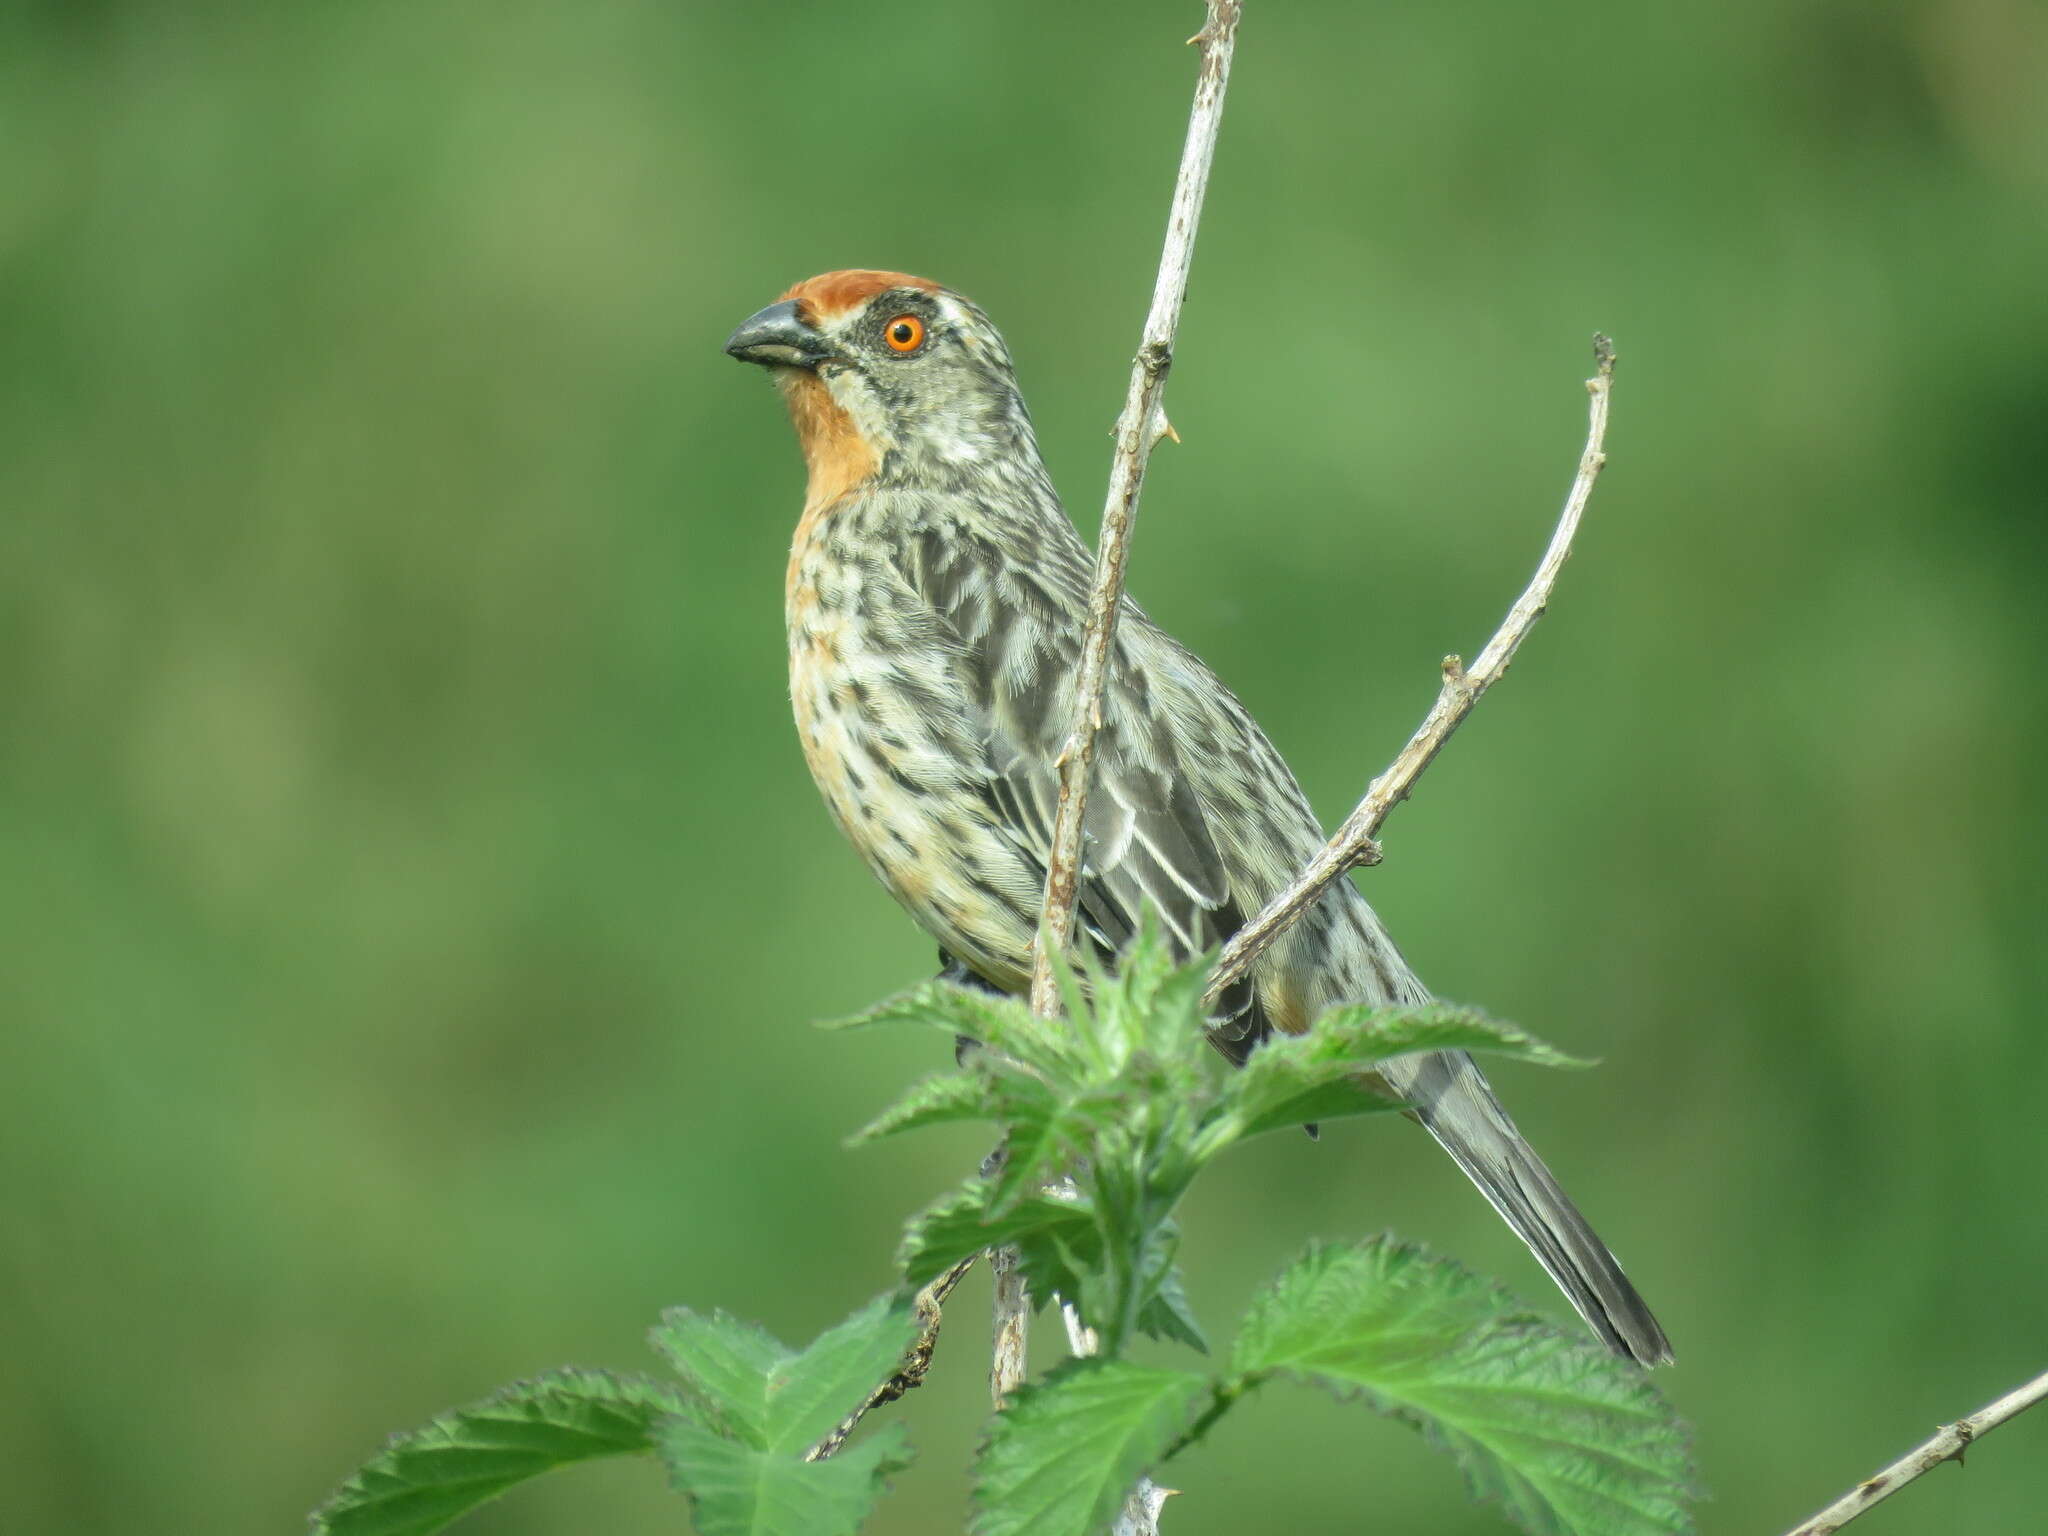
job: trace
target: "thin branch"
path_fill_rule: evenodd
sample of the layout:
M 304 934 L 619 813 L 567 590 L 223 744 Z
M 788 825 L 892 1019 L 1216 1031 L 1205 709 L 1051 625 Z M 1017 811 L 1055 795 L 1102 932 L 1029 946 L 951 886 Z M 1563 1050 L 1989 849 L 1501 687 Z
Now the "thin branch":
M 1028 1348 L 1031 1304 L 1018 1250 L 1013 1246 L 1001 1246 L 988 1250 L 992 1277 L 992 1338 L 990 1386 L 992 1405 L 1000 1413 L 1011 1393 L 1028 1375 Z M 982 1178 L 993 1179 L 1002 1169 L 1008 1158 L 1007 1140 L 993 1148 L 981 1163 Z
M 1253 961 L 1350 869 L 1379 862 L 1380 852 L 1374 837 L 1392 808 L 1408 796 L 1417 780 L 1481 697 L 1504 674 L 1523 640 L 1546 609 L 1560 572 L 1568 558 L 1585 507 L 1607 458 L 1604 451 L 1614 359 L 1611 341 L 1601 334 L 1593 338 L 1597 372 L 1585 384 L 1590 398 L 1588 437 L 1558 525 L 1530 582 L 1469 670 L 1455 655 L 1444 658 L 1439 696 L 1424 720 L 1387 769 L 1373 780 L 1360 803 L 1308 867 L 1225 945 L 1205 998 L 1213 1002 Z
M 1962 1465 L 1965 1451 L 1979 1438 L 2048 1397 L 2048 1371 L 1974 1413 L 1940 1429 L 1938 1433 L 1911 1452 L 1871 1476 L 1835 1502 L 1794 1529 L 1788 1536 L 1827 1536 L 1934 1467 L 1951 1459 Z
M 1251 1374 L 1212 1380 L 1209 1403 L 1160 1455 L 1159 1461 L 1162 1466 L 1200 1441 L 1231 1407 L 1256 1385 L 1260 1378 Z
M 805 1462 L 823 1461 L 838 1452 L 864 1416 L 875 1408 L 900 1398 L 921 1385 L 931 1365 L 941 1327 L 943 1303 L 974 1263 L 978 1255 L 963 1259 L 920 1291 L 912 1304 L 919 1323 L 919 1333 L 893 1373 L 876 1387 L 861 1404 L 854 1408 L 835 1428 L 806 1452 Z
M 1082 831 L 1107 673 L 1120 610 L 1129 545 L 1149 458 L 1160 437 L 1173 434 L 1162 404 L 1234 51 L 1242 0 L 1207 0 L 1206 24 L 1189 42 L 1203 51 L 1152 302 L 1119 420 L 1087 620 L 1076 678 L 1074 720 L 1058 761 L 1060 784 L 1038 935 L 1034 943 L 1030 1001 L 1035 1012 L 1049 1018 L 1060 1010 L 1050 959 L 1069 943 L 1082 859 Z M 991 1390 L 998 1409 L 1024 1377 L 1030 1301 L 1014 1252 L 1000 1250 L 993 1256 L 996 1276 Z M 1143 1517 L 1127 1527 L 1132 1536 L 1156 1530 L 1157 1502 L 1147 1503 L 1144 1482 L 1128 1508 Z
M 1018 1252 L 1013 1246 L 990 1250 L 991 1268 L 994 1279 L 993 1330 L 990 1388 L 993 1405 L 1000 1412 L 1012 1392 L 1024 1381 L 1027 1373 L 1028 1336 L 1031 1306 Z
M 1163 398 L 1232 61 L 1241 0 L 1208 0 L 1206 25 L 1190 42 L 1201 46 L 1203 55 L 1152 301 L 1119 421 L 1089 610 L 1075 689 L 1075 719 L 1059 758 L 1060 786 L 1032 976 L 1031 1000 L 1034 1010 L 1048 1018 L 1059 1010 L 1049 955 L 1065 948 L 1070 935 L 1082 856 L 1082 829 L 1106 677 L 1122 597 L 1128 548 L 1148 460 L 1159 439 L 1171 431 L 1163 410 Z

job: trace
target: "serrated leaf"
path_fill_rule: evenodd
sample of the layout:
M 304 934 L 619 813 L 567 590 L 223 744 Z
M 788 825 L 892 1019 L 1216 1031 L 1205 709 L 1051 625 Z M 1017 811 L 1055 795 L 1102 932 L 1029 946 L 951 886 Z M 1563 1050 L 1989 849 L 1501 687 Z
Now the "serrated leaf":
M 1186 1152 L 1188 1126 L 1170 1112 L 1165 1125 L 1113 1129 L 1102 1137 L 1088 1171 L 1101 1255 L 1089 1254 L 1089 1268 L 1102 1273 L 1085 1276 L 1081 1296 L 1086 1319 L 1101 1332 L 1106 1354 L 1120 1353 L 1130 1324 L 1192 1343 L 1200 1338 L 1199 1330 L 1180 1331 L 1170 1310 L 1158 1307 L 1160 1287 L 1169 1277 L 1180 1237 L 1169 1214 L 1199 1167 Z
M 843 1019 L 824 1021 L 817 1026 L 831 1031 L 895 1023 L 915 1023 L 937 1028 L 951 1035 L 963 1036 L 994 1049 L 1014 1053 L 1019 1036 L 1042 1032 L 1028 1006 L 1015 999 L 934 979 L 895 995 L 861 1013 Z
M 1178 963 L 1162 934 L 1156 910 L 1148 903 L 1142 910 L 1139 931 L 1119 961 L 1117 976 L 1108 990 L 1132 1049 L 1144 1051 L 1165 1062 L 1196 1071 L 1208 1024 L 1199 1002 L 1216 957 L 1215 950 Z
M 1438 1002 L 1408 1007 L 1345 1006 L 1326 1011 L 1304 1037 L 1280 1037 L 1285 1041 L 1321 1042 L 1322 1051 L 1368 1065 L 1402 1055 L 1443 1050 L 1489 1051 L 1533 1064 L 1558 1068 L 1581 1069 L 1596 1065 L 1595 1061 L 1568 1055 L 1512 1023 L 1492 1017 L 1480 1009 Z
M 1034 1306 L 1043 1306 L 1056 1295 L 1075 1305 L 1092 1324 L 1115 1310 L 1109 1292 L 1091 1283 L 1102 1266 L 1103 1243 L 1090 1206 L 1085 1200 L 1038 1193 L 984 1222 L 990 1198 L 982 1181 L 974 1181 L 927 1210 L 909 1224 L 899 1260 L 908 1286 L 921 1286 L 962 1259 L 994 1246 L 1014 1245 Z M 1178 1237 L 1170 1220 L 1158 1229 L 1156 1259 L 1146 1275 L 1152 1289 L 1136 1316 L 1139 1330 L 1152 1338 L 1179 1341 L 1206 1353 L 1207 1344 L 1170 1260 Z
M 821 1335 L 801 1352 L 776 1366 L 769 1374 L 766 1423 L 770 1449 L 800 1453 L 836 1426 L 849 1409 L 896 1369 L 916 1336 L 918 1326 L 906 1301 L 884 1295 Z
M 1131 1092 L 1121 1086 L 1065 1092 L 1013 1092 L 1008 1081 L 997 1084 L 1006 1131 L 1002 1166 L 993 1176 L 992 1213 L 1003 1213 L 1031 1192 L 1066 1177 L 1088 1151 L 1094 1140 L 1129 1111 Z
M 890 1473 L 908 1464 L 908 1450 L 901 1424 L 894 1424 L 830 1459 L 816 1462 L 743 1444 L 686 1422 L 670 1419 L 657 1430 L 656 1447 L 676 1487 L 688 1495 L 699 1536 L 853 1536 L 869 1514 Z
M 1019 1267 L 1035 1309 L 1056 1296 L 1077 1306 L 1085 1316 L 1096 1316 L 1087 1288 L 1100 1266 L 1101 1237 L 1091 1223 L 1079 1222 L 1038 1228 L 1021 1235 L 1015 1244 Z
M 315 1536 L 426 1536 L 519 1483 L 563 1465 L 650 1450 L 656 1425 L 665 1418 L 691 1412 L 682 1394 L 663 1382 L 596 1371 L 564 1370 L 513 1385 L 483 1401 L 441 1415 L 422 1428 L 396 1436 L 337 1491 L 311 1520 Z
M 894 1369 L 917 1331 L 907 1303 L 884 1295 L 821 1335 L 801 1352 L 793 1351 L 756 1326 L 720 1313 L 702 1315 L 685 1308 L 668 1309 L 651 1335 L 651 1343 L 674 1365 L 708 1429 L 766 1452 L 799 1454 L 837 1424 L 848 1409 Z
M 648 1339 L 680 1375 L 692 1400 L 716 1429 L 764 1448 L 769 1444 L 768 1403 L 771 1375 L 793 1352 L 756 1325 L 720 1312 L 701 1314 L 684 1306 L 666 1309 Z
M 991 1120 L 1000 1118 L 992 1085 L 983 1075 L 968 1070 L 931 1076 L 910 1087 L 896 1102 L 848 1139 L 848 1145 L 859 1145 L 933 1124 L 969 1120 Z
M 908 1223 L 898 1260 L 911 1287 L 924 1285 L 959 1261 L 987 1248 L 1018 1242 L 1029 1253 L 1059 1242 L 1093 1244 L 1092 1213 L 1085 1203 L 1040 1192 L 1025 1197 L 1001 1212 L 992 1212 L 993 1186 L 986 1180 L 976 1178 L 928 1208 Z
M 1169 1262 L 1153 1283 L 1153 1294 L 1140 1312 L 1137 1323 L 1140 1331 L 1154 1338 L 1183 1343 L 1203 1354 L 1209 1353 L 1209 1346 L 1187 1297 L 1179 1268 Z
M 1252 1101 L 1247 1107 L 1254 1111 L 1237 1132 L 1243 1137 L 1281 1130 L 1299 1131 L 1306 1126 L 1316 1127 L 1352 1117 L 1397 1112 L 1407 1107 L 1399 1099 L 1392 1099 L 1365 1086 L 1349 1072 L 1334 1081 L 1306 1087 L 1288 1096 L 1263 1103 Z
M 1428 1441 L 1452 1454 L 1476 1497 L 1496 1499 L 1514 1522 L 1538 1536 L 1673 1536 L 1693 1530 L 1685 1505 L 1693 1484 L 1685 1429 L 1644 1371 L 1592 1342 L 1534 1318 L 1491 1282 L 1411 1245 L 1383 1238 L 1354 1246 L 1311 1250 L 1256 1300 L 1234 1351 L 1234 1369 L 1247 1379 L 1282 1371 L 1352 1397 L 1419 1429 Z
M 1193 1402 L 1207 1390 L 1208 1381 L 1197 1374 L 1140 1366 L 1119 1360 L 1092 1358 L 1067 1360 L 1039 1383 L 1019 1389 L 994 1421 L 977 1457 L 974 1494 L 976 1536 L 1090 1536 L 1114 1516 L 1136 1479 L 1155 1464 L 1189 1418 Z
M 1254 1051 L 1242 1070 L 1225 1083 L 1223 1093 L 1239 1136 L 1402 1107 L 1368 1088 L 1361 1077 L 1380 1063 L 1404 1055 L 1445 1050 L 1483 1050 L 1550 1067 L 1581 1067 L 1591 1064 L 1564 1054 L 1513 1025 L 1474 1009 L 1434 1003 L 1408 1008 L 1355 1006 L 1328 1010 L 1305 1035 L 1275 1035 Z

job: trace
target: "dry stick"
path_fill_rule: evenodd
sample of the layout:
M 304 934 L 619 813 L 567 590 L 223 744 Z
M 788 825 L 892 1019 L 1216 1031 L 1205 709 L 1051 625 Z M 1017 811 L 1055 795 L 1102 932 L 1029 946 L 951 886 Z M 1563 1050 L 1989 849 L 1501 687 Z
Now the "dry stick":
M 1202 58 L 1154 293 L 1115 437 L 1116 441 L 1075 691 L 1075 720 L 1059 757 L 1060 783 L 1039 932 L 1034 944 L 1031 1005 L 1040 1016 L 1052 1017 L 1060 1011 L 1050 958 L 1067 947 L 1082 863 L 1082 829 L 1107 672 L 1122 596 L 1129 543 L 1150 453 L 1169 431 L 1162 403 L 1234 50 L 1241 0 L 1207 0 L 1206 24 L 1189 42 L 1202 46 Z M 1023 1378 L 1029 1300 L 1020 1274 L 1011 1286 L 998 1285 L 995 1304 L 996 1351 L 991 1376 L 992 1395 L 998 1406 Z
M 1232 61 L 1241 0 L 1208 0 L 1207 23 L 1190 42 L 1201 45 L 1203 55 L 1154 293 L 1120 417 L 1075 691 L 1075 720 L 1059 758 L 1060 786 L 1032 976 L 1031 1004 L 1040 1016 L 1052 1017 L 1060 1008 L 1051 968 L 1051 953 L 1065 948 L 1070 934 L 1081 863 L 1082 829 L 1107 670 L 1121 604 L 1128 548 L 1149 456 L 1161 437 L 1169 432 L 1162 402 Z
M 1202 47 L 1202 59 L 1152 302 L 1115 433 L 1116 442 L 1075 689 L 1075 720 L 1058 760 L 1060 783 L 1039 932 L 1034 944 L 1031 1002 L 1034 1012 L 1049 1018 L 1060 1010 L 1051 957 L 1065 949 L 1070 936 L 1082 860 L 1083 824 L 1108 665 L 1120 611 L 1129 543 L 1151 451 L 1170 430 L 1163 409 L 1163 398 L 1233 56 L 1241 0 L 1207 0 L 1206 24 L 1189 42 Z M 990 1385 L 998 1406 L 1023 1378 L 1029 1299 L 1020 1274 L 1012 1287 L 998 1286 L 995 1307 L 996 1352 Z M 1152 1536 L 1165 1493 L 1141 1478 L 1116 1527 L 1118 1536 Z M 997 1255 L 998 1273 L 1016 1261 L 1012 1253 Z
M 1018 1250 L 1006 1245 L 990 1251 L 993 1280 L 993 1317 L 990 1385 L 992 1404 L 1000 1412 L 1011 1393 L 1027 1376 L 1028 1331 L 1031 1308 Z
M 976 1261 L 976 1255 L 960 1261 L 917 1293 L 913 1306 L 919 1325 L 919 1333 L 895 1370 L 825 1436 L 807 1451 L 803 1460 L 810 1462 L 825 1460 L 839 1451 L 864 1416 L 877 1407 L 900 1398 L 921 1385 L 931 1365 L 941 1327 L 943 1302 Z
M 1788 1536 L 1827 1536 L 1943 1461 L 1954 1460 L 1961 1466 L 1965 1452 L 1975 1440 L 2048 1397 L 2048 1373 L 2044 1373 L 1974 1413 L 1940 1429 L 1937 1434 L 1905 1456 L 1874 1474 L 1835 1502 L 1797 1527 Z
M 1595 482 L 1606 462 L 1604 449 L 1614 358 L 1611 341 L 1603 335 L 1594 336 L 1596 374 L 1585 383 L 1590 397 L 1588 438 L 1558 525 L 1530 583 L 1469 669 L 1454 654 L 1443 659 L 1441 691 L 1431 710 L 1389 767 L 1372 781 L 1364 798 L 1302 874 L 1231 938 L 1224 948 L 1204 1000 L 1213 1003 L 1252 962 L 1349 870 L 1380 861 L 1375 835 L 1394 806 L 1407 797 L 1414 784 L 1487 689 L 1505 673 L 1523 639 L 1545 611 Z

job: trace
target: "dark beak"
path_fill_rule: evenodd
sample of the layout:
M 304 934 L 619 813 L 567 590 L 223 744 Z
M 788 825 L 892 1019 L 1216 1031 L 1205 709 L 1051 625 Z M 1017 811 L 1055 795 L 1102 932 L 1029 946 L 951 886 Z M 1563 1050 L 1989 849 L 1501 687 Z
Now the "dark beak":
M 813 368 L 835 354 L 821 334 L 801 317 L 796 301 L 786 300 L 770 306 L 749 317 L 730 337 L 724 350 L 735 359 L 759 364 Z

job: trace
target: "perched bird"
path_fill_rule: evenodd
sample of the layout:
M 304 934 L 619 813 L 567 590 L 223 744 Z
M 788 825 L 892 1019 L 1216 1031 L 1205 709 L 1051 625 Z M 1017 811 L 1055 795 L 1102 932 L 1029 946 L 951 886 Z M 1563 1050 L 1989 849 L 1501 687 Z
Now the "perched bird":
M 979 307 L 935 282 L 901 273 L 849 269 L 801 281 L 734 331 L 727 353 L 767 367 L 788 407 L 809 473 L 787 571 L 786 610 L 794 710 L 805 758 L 835 820 L 884 886 L 966 971 L 1005 993 L 1026 991 L 1057 796 L 1056 761 L 1069 728 L 1093 562 L 1048 479 L 1004 341 Z M 1125 599 L 1109 670 L 1078 897 L 1077 936 L 1111 955 L 1125 944 L 1149 904 L 1181 953 L 1217 946 L 1296 874 L 1325 836 L 1289 769 L 1243 706 L 1207 666 Z M 1448 1052 L 1390 1062 L 1382 1075 L 1524 1241 L 1596 1333 L 1615 1351 L 1649 1365 L 1671 1359 L 1666 1336 L 1616 1261 L 1523 1138 L 1468 1055 Z M 1331 1005 L 1430 1000 L 1362 894 L 1343 880 L 1261 957 L 1222 1004 L 1211 1038 L 1239 1062 L 1271 1031 L 1300 1032 Z

